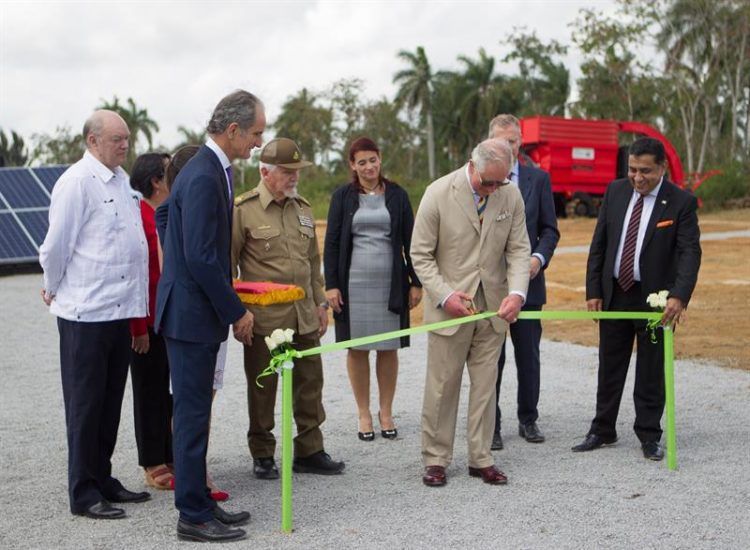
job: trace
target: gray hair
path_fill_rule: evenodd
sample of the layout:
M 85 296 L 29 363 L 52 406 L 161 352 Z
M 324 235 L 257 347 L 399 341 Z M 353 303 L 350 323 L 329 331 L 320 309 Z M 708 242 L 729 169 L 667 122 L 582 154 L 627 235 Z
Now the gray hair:
M 270 172 L 277 168 L 277 165 L 275 165 L 263 162 L 259 162 L 259 171 L 264 168 L 269 172 Z
M 520 131 L 520 122 L 518 118 L 511 114 L 499 114 L 490 121 L 488 135 L 489 139 L 493 137 L 493 129 L 496 127 L 504 128 L 513 127 Z
M 497 139 L 488 139 L 478 144 L 473 150 L 471 154 L 471 160 L 478 171 L 483 172 L 488 164 L 501 164 L 507 168 L 511 167 L 513 160 L 512 150 L 509 144 L 505 140 Z
M 224 133 L 231 123 L 237 123 L 242 130 L 247 130 L 255 123 L 256 115 L 259 105 L 262 110 L 263 105 L 259 98 L 248 92 L 243 90 L 238 90 L 226 96 L 217 104 L 207 125 L 207 131 L 209 134 L 216 135 Z

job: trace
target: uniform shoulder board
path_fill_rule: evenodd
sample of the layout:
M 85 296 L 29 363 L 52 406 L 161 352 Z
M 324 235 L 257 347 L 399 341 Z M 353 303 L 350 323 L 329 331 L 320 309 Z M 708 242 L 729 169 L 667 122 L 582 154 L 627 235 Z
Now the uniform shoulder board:
M 255 189 L 248 191 L 237 196 L 234 200 L 234 206 L 238 206 L 250 199 L 258 196 L 259 192 Z
M 309 201 L 300 195 L 299 194 L 296 198 L 298 201 L 308 206 L 309 207 L 311 207 L 311 204 L 308 202 Z

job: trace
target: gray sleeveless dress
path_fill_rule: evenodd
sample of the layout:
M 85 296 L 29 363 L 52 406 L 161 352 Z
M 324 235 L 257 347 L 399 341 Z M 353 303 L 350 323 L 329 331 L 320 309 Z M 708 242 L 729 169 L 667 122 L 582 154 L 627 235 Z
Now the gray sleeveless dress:
M 385 195 L 359 194 L 359 207 L 352 220 L 352 252 L 349 276 L 348 300 L 351 339 L 400 329 L 400 316 L 387 310 L 390 291 L 392 264 L 392 249 L 390 231 L 390 215 L 385 205 Z M 360 350 L 394 350 L 400 348 L 399 338 L 354 348 Z

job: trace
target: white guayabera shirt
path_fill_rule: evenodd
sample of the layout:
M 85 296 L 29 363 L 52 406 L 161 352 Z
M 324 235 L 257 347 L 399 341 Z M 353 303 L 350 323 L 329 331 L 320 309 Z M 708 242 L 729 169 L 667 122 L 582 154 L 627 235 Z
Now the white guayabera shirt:
M 67 320 L 85 322 L 98 322 L 147 316 L 148 250 L 140 214 L 139 195 L 130 187 L 127 173 L 119 166 L 113 172 L 86 150 L 82 159 L 73 165 L 60 177 L 53 190 L 49 215 L 49 230 L 41 247 L 39 260 L 44 272 L 44 289 L 48 295 L 56 295 L 49 309 L 52 314 Z

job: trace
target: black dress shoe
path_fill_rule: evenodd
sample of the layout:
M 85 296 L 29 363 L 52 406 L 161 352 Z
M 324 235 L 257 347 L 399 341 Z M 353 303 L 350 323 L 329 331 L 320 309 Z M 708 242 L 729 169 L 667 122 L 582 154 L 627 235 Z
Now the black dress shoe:
M 589 433 L 586 437 L 583 442 L 571 448 L 572 452 L 581 452 L 594 450 L 603 446 L 613 445 L 617 441 L 616 437 L 610 439 L 608 438 L 604 438 L 598 435 Z
M 396 439 L 398 436 L 398 430 L 395 428 L 387 430 L 381 430 L 381 436 L 386 439 Z
M 237 513 L 231 513 L 224 510 L 218 504 L 214 507 L 213 514 L 215 519 L 226 525 L 241 525 L 247 523 L 250 519 L 250 513 L 246 511 L 242 511 Z
M 339 474 L 344 470 L 345 466 L 343 461 L 339 462 L 333 461 L 329 455 L 322 450 L 307 457 L 301 458 L 295 458 L 293 464 L 293 471 L 299 473 L 310 473 L 324 475 L 330 475 Z
M 273 457 L 264 457 L 262 458 L 255 458 L 253 461 L 254 465 L 253 470 L 256 478 L 261 479 L 271 480 L 279 478 L 279 473 Z
M 539 429 L 536 422 L 531 422 L 526 424 L 519 424 L 519 436 L 525 438 L 526 442 L 537 443 L 541 443 L 545 441 L 545 437 Z
M 242 539 L 246 536 L 246 532 L 242 529 L 229 527 L 215 519 L 199 525 L 182 520 L 178 520 L 177 527 L 177 534 L 179 539 L 203 542 L 222 542 Z
M 657 461 L 661 461 L 664 457 L 664 452 L 662 446 L 658 442 L 654 441 L 650 441 L 642 444 L 643 456 L 647 459 Z
M 133 492 L 126 489 L 122 488 L 108 498 L 109 501 L 117 503 L 137 503 L 147 501 L 151 498 L 151 494 L 145 491 L 141 492 Z
M 369 431 L 371 432 L 358 432 L 358 436 L 359 440 L 364 441 L 373 441 L 375 435 L 373 431 Z
M 118 519 L 126 517 L 125 511 L 123 509 L 114 507 L 106 500 L 101 500 L 101 501 L 92 505 L 82 512 L 76 513 L 76 515 L 81 515 L 93 519 Z
M 498 431 L 499 432 L 494 432 L 493 435 L 491 446 L 491 450 L 501 450 L 504 448 L 503 441 L 501 435 L 502 434 Z

